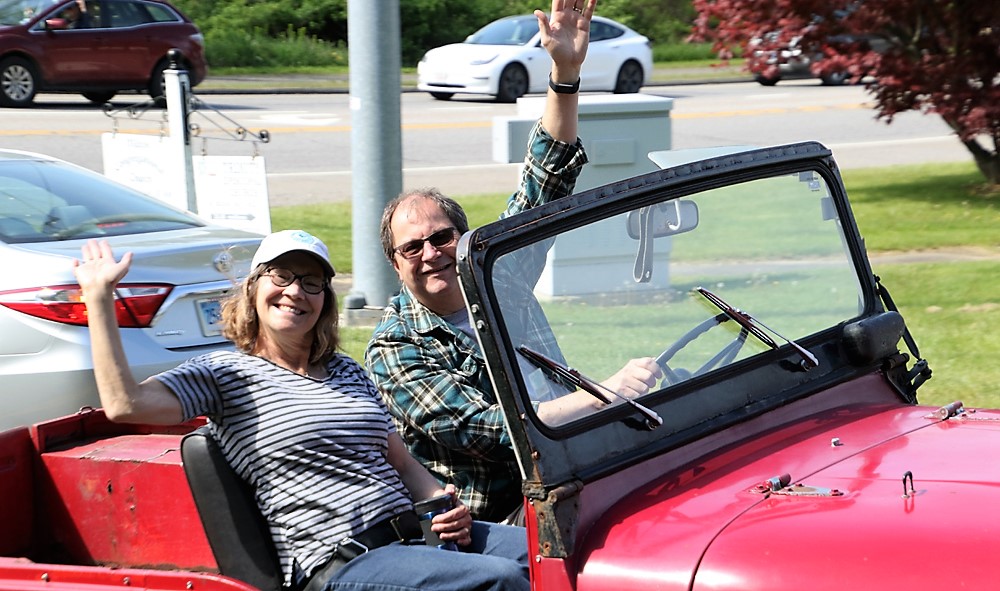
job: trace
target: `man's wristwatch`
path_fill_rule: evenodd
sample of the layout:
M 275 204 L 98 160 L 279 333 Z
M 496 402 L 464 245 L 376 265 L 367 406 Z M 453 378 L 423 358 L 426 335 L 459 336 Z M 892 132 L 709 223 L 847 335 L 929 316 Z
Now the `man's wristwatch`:
M 580 79 L 578 78 L 576 82 L 572 84 L 558 83 L 553 81 L 550 73 L 548 80 L 549 87 L 556 93 L 565 94 L 574 94 L 578 92 L 580 87 Z

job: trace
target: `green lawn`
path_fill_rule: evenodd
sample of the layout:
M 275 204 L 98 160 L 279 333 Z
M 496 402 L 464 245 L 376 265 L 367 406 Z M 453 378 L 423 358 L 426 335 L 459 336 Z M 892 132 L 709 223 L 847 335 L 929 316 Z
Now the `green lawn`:
M 928 360 L 934 376 L 919 391 L 921 402 L 942 404 L 961 399 L 967 406 L 1000 407 L 1000 281 L 1000 258 L 988 261 L 897 264 L 875 264 L 874 269 L 890 292 L 902 313 L 923 357 Z
M 1000 275 L 1000 191 L 987 189 L 972 164 L 951 164 L 908 166 L 844 171 L 844 179 L 875 270 L 896 300 L 919 346 L 921 355 L 928 360 L 935 376 L 920 390 L 921 401 L 934 405 L 963 399 L 967 406 L 1000 406 Z M 330 245 L 336 269 L 351 272 L 350 203 L 272 208 L 272 224 L 275 230 L 301 226 L 317 234 Z M 993 259 L 900 263 L 878 258 L 880 254 L 907 251 L 933 252 L 944 249 L 971 249 L 992 254 Z M 456 197 L 464 206 L 474 227 L 494 220 L 502 208 L 506 194 Z M 371 328 L 343 328 L 344 351 L 360 360 Z M 372 228 L 372 236 L 375 240 L 378 228 Z
M 1000 406 L 1000 316 L 1000 190 L 985 188 L 972 163 L 925 166 L 906 166 L 844 172 L 844 176 L 859 225 L 875 261 L 872 266 L 895 299 L 919 347 L 935 374 L 921 390 L 921 400 L 938 405 L 960 399 L 968 406 Z M 990 252 L 997 257 L 992 260 L 955 262 L 879 263 L 877 254 L 895 251 L 933 251 L 937 249 L 964 249 L 970 247 Z

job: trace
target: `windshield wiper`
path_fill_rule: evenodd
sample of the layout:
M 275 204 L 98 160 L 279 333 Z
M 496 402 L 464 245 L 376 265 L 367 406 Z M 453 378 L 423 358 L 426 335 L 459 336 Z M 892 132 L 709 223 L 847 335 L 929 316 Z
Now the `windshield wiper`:
M 551 372 L 566 382 L 587 392 L 603 402 L 610 405 L 613 401 L 605 392 L 624 401 L 631 406 L 645 418 L 645 427 L 650 430 L 662 425 L 663 421 L 657 413 L 629 398 L 621 395 L 600 383 L 583 375 L 578 371 L 555 361 L 538 352 L 531 349 L 526 346 L 522 345 L 516 349 L 536 366 Z
M 708 290 L 698 286 L 695 290 L 720 309 L 724 313 L 763 343 L 773 349 L 780 347 L 764 330 L 768 331 L 792 346 L 801 357 L 801 367 L 806 370 L 818 367 L 819 361 L 812 353 L 791 340 L 785 337 L 745 312 L 734 307 L 718 296 Z

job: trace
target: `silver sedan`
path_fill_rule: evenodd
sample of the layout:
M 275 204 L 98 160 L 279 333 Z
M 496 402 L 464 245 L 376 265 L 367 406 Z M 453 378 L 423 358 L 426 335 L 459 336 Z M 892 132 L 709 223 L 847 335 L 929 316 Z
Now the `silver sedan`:
M 131 369 L 138 380 L 173 366 L 197 353 L 232 346 L 219 334 L 219 300 L 245 273 L 262 236 L 209 224 L 188 212 L 176 209 L 80 167 L 55 159 L 31 153 L 0 150 L 0 258 L 4 262 L 0 282 L 0 429 L 31 424 L 99 404 L 93 374 L 85 308 L 72 269 L 85 239 L 107 239 L 117 255 L 134 252 L 133 266 L 116 291 L 118 319 Z

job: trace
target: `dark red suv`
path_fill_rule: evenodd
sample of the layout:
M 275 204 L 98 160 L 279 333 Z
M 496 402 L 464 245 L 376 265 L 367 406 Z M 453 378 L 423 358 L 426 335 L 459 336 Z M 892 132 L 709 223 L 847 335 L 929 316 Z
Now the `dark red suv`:
M 168 66 L 167 52 L 174 47 L 180 51 L 192 85 L 200 83 L 206 75 L 203 34 L 185 15 L 164 0 L 0 0 L 0 107 L 23 107 L 31 104 L 38 91 L 78 92 L 93 102 L 106 102 L 121 90 L 146 92 L 155 99 L 163 96 L 163 72 Z

